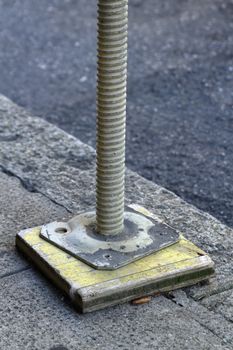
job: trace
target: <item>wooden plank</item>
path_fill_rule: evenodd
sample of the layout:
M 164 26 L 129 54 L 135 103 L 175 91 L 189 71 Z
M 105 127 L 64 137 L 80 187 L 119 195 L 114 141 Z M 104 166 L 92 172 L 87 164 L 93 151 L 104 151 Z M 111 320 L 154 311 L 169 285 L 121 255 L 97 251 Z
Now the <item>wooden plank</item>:
M 88 312 L 109 306 L 125 302 L 147 295 L 162 291 L 167 291 L 193 284 L 210 277 L 214 272 L 213 263 L 209 256 L 205 254 L 202 250 L 183 238 L 177 243 L 151 255 L 128 265 L 113 271 L 96 270 L 40 238 L 40 227 L 34 228 L 22 231 L 17 235 L 16 240 L 17 247 L 29 258 L 37 265 L 48 278 L 68 295 L 70 296 L 76 306 L 83 312 Z

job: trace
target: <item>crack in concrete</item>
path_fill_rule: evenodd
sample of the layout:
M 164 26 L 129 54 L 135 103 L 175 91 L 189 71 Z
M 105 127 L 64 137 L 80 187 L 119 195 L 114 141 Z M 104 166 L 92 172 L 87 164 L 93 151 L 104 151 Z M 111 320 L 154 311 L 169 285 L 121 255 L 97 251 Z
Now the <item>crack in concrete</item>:
M 28 266 L 23 268 L 15 270 L 14 270 L 10 272 L 0 275 L 0 279 L 1 279 L 15 275 L 28 270 L 31 269 L 31 266 Z
M 21 178 L 21 177 L 9 170 L 5 167 L 2 165 L 0 165 L 0 171 L 8 176 L 13 177 L 19 180 L 21 186 L 27 191 L 31 193 L 40 194 L 49 200 L 56 205 L 60 206 L 61 207 L 67 211 L 69 213 L 71 213 L 71 211 L 63 205 L 57 202 L 44 193 L 39 191 L 30 181 L 26 181 Z M 6 273 L 4 273 L 0 275 L 0 279 L 6 278 L 20 273 L 25 271 L 31 269 L 31 266 L 28 266 L 21 268 L 10 271 Z
M 203 322 L 201 322 L 201 320 L 195 317 L 195 321 L 201 326 L 216 336 L 227 345 L 228 344 L 232 345 L 232 342 L 225 339 L 218 335 L 214 330 L 207 326 L 207 324 Z M 174 296 L 171 291 L 170 293 L 165 293 L 163 294 L 165 298 L 169 300 L 180 307 L 185 308 L 186 312 L 192 316 L 192 313 L 186 308 L 184 307 L 186 306 L 176 300 L 175 296 Z M 226 321 L 226 322 L 233 323 L 228 321 L 224 315 L 220 314 Z M 200 305 L 204 308 L 209 311 L 207 307 L 203 305 Z M 219 314 L 212 310 L 210 310 L 216 314 Z M 185 292 L 184 292 L 186 295 L 188 299 L 190 299 L 189 298 Z M 191 299 L 193 300 L 192 296 Z M 195 300 L 194 302 L 196 302 Z
M 11 177 L 17 178 L 20 182 L 21 186 L 27 191 L 33 193 L 41 194 L 42 195 L 56 205 L 59 206 L 64 209 L 69 213 L 72 213 L 72 211 L 68 208 L 62 204 L 58 202 L 43 192 L 38 190 L 38 189 L 33 183 L 28 180 L 23 179 L 18 175 L 11 171 L 1 164 L 0 167 L 0 171 L 5 174 Z

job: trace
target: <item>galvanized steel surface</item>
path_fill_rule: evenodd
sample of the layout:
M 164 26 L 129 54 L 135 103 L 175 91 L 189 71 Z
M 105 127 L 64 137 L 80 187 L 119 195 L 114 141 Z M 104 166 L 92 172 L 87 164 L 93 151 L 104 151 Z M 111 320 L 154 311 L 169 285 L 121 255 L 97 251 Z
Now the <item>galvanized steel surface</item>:
M 98 0 L 98 67 L 97 90 L 97 160 L 96 203 L 97 231 L 102 234 L 107 235 L 114 235 L 118 234 L 123 230 L 124 222 L 124 195 L 125 161 L 125 136 L 126 102 L 127 66 L 127 40 L 128 18 L 128 0 Z
M 53 222 L 42 226 L 40 236 L 49 242 L 89 265 L 97 269 L 104 270 L 114 270 L 151 254 L 161 249 L 178 242 L 180 238 L 179 234 L 176 230 L 156 219 L 153 215 L 144 208 L 136 204 L 129 207 L 127 207 L 124 213 L 124 229 L 120 234 L 113 236 L 106 236 L 97 234 L 95 230 L 96 215 L 94 211 L 80 214 L 74 217 L 67 222 Z

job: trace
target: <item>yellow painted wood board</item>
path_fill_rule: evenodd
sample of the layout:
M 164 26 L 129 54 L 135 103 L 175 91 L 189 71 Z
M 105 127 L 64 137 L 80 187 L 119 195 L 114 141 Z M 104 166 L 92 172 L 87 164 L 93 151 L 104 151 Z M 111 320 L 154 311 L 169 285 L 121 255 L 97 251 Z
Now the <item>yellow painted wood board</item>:
M 197 283 L 208 278 L 214 274 L 214 264 L 208 255 L 199 248 L 181 236 L 180 241 L 170 246 L 137 261 L 113 271 L 100 270 L 96 270 L 51 244 L 39 237 L 41 227 L 36 227 L 19 232 L 16 237 L 16 245 L 29 259 L 33 261 L 42 272 L 55 284 L 70 297 L 79 310 L 83 312 L 89 312 L 109 306 L 125 302 L 147 295 L 153 295 L 154 293 L 172 290 Z

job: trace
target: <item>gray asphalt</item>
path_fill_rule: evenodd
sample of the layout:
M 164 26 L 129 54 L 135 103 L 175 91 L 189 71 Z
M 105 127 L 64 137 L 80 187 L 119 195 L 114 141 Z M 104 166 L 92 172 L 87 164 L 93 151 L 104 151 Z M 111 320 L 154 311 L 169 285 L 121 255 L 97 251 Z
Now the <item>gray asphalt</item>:
M 129 0 L 130 25 L 129 39 L 128 119 L 127 142 L 127 165 L 145 177 L 171 190 L 189 202 L 209 212 L 228 225 L 233 226 L 233 183 L 232 179 L 233 165 L 233 78 L 233 0 L 227 0 L 146 0 Z M 39 116 L 59 126 L 88 144 L 95 145 L 95 113 L 96 29 L 96 1 L 92 0 L 50 0 L 0 0 L 0 92 Z

